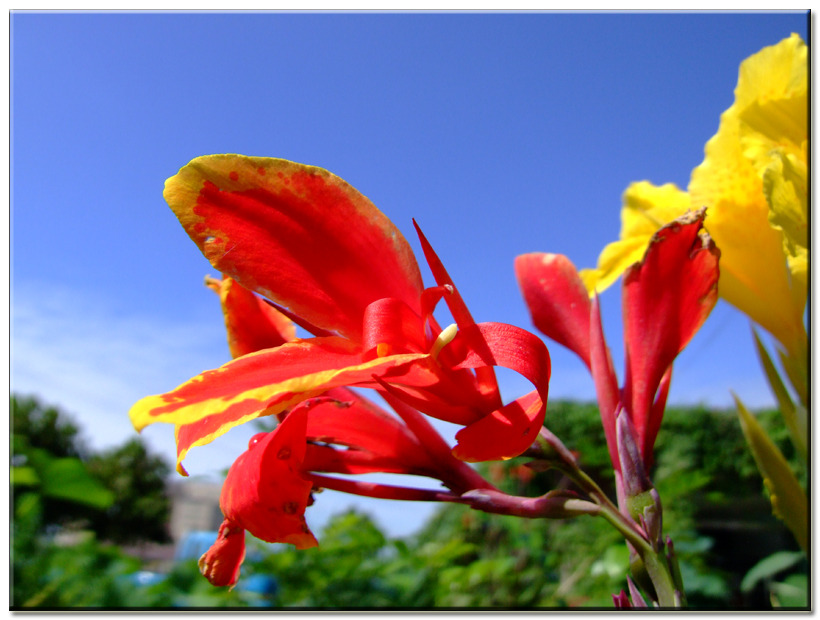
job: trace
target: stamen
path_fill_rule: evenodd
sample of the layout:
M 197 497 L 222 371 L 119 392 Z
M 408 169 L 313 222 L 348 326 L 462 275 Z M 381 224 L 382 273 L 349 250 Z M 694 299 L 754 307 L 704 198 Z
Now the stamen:
M 458 331 L 458 327 L 455 323 L 450 325 L 441 332 L 434 342 L 431 349 L 431 353 L 434 359 L 436 359 L 441 350 L 454 339 Z

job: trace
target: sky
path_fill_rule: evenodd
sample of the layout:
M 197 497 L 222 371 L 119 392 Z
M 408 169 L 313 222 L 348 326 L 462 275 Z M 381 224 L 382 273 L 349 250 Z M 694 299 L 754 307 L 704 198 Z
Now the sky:
M 721 112 L 730 106 L 741 60 L 795 32 L 808 39 L 806 13 L 454 13 L 238 13 L 11 13 L 11 390 L 61 407 L 81 425 L 84 438 L 93 450 L 117 446 L 135 435 L 126 413 L 141 396 L 168 391 L 192 376 L 230 360 L 218 298 L 202 284 L 205 274 L 217 275 L 184 232 L 162 197 L 163 182 L 196 156 L 223 152 L 284 158 L 325 168 L 351 183 L 393 220 L 421 258 L 411 219 L 415 218 L 444 262 L 477 321 L 501 321 L 533 329 L 512 270 L 516 255 L 537 251 L 566 254 L 579 268 L 594 266 L 601 249 L 619 235 L 621 195 L 632 181 L 672 182 L 685 189 L 692 169 L 702 161 L 704 144 L 717 130 Z M 676 363 L 669 403 L 729 407 L 732 389 L 751 407 L 773 404 L 754 352 L 747 319 L 722 301 Z M 420 525 L 436 506 L 365 500 L 326 491 L 308 512 L 308 523 L 318 524 L 331 512 L 354 505 L 367 509 L 391 535 L 408 534 Z M 249 424 L 191 452 L 185 463 L 190 474 L 216 479 L 244 449 L 256 429 Z M 594 387 L 583 364 L 553 343 L 550 397 L 594 401 Z M 623 357 L 619 285 L 601 295 L 605 330 L 620 376 Z M 152 450 L 174 460 L 173 427 L 159 424 L 142 431 Z M 532 389 L 523 378 L 501 375 L 504 396 L 514 398 Z

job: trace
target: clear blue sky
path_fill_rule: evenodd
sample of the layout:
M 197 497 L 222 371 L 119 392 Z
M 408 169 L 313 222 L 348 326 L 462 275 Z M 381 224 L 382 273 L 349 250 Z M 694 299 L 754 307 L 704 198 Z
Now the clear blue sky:
M 217 299 L 201 282 L 213 270 L 189 240 L 161 196 L 164 181 L 196 155 L 227 152 L 280 157 L 327 168 L 357 187 L 395 222 L 418 251 L 410 220 L 415 217 L 441 256 L 476 318 L 531 326 L 511 268 L 515 255 L 533 251 L 565 253 L 580 267 L 593 266 L 602 247 L 618 235 L 621 194 L 631 181 L 674 182 L 685 189 L 691 169 L 702 161 L 704 144 L 717 130 L 720 113 L 732 103 L 740 60 L 796 32 L 807 39 L 807 14 L 590 14 L 57 14 L 12 13 L 12 389 L 63 406 L 84 425 L 84 433 L 94 448 L 119 443 L 132 435 L 127 409 L 140 396 L 165 391 L 229 358 Z M 752 406 L 772 403 L 755 357 L 746 320 L 722 302 L 676 366 L 670 402 L 728 405 L 732 388 Z M 594 388 L 581 363 L 554 344 L 551 396 L 592 400 Z M 210 446 L 194 449 L 186 463 L 192 475 L 228 467 L 253 431 L 237 430 Z M 619 289 L 604 294 L 605 328 L 617 364 L 622 358 Z M 161 425 L 143 432 L 156 449 L 173 456 L 173 427 Z M 504 375 L 509 397 L 530 389 L 525 381 Z

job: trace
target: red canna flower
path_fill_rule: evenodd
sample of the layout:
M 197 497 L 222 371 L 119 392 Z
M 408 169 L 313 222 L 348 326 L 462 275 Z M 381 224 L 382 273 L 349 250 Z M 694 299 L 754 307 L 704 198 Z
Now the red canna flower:
M 626 373 L 623 391 L 619 390 L 611 358 L 603 334 L 597 296 L 590 301 L 575 267 L 563 256 L 537 253 L 519 256 L 515 264 L 518 280 L 535 325 L 546 335 L 574 351 L 590 369 L 594 379 L 605 433 L 613 467 L 620 473 L 616 419 L 619 405 L 627 411 L 634 427 L 635 438 L 646 467 L 651 463 L 653 446 L 662 420 L 674 360 L 704 322 L 717 300 L 718 262 L 720 253 L 702 227 L 705 209 L 685 215 L 660 229 L 652 239 L 642 261 L 631 266 L 625 273 L 623 287 L 623 309 L 626 356 Z
M 129 412 L 137 430 L 156 422 L 171 422 L 177 426 L 178 464 L 192 446 L 206 444 L 232 427 L 260 416 L 285 412 L 301 402 L 342 386 L 375 387 L 427 414 L 466 426 L 458 433 L 455 454 L 464 461 L 514 457 L 532 444 L 544 419 L 550 369 L 548 351 L 534 335 L 514 327 L 495 323 L 475 324 L 460 295 L 426 239 L 418 233 L 438 286 L 425 290 L 409 244 L 388 219 L 350 185 L 325 170 L 275 159 L 217 155 L 195 159 L 166 183 L 165 196 L 187 233 L 216 268 L 246 289 L 262 295 L 283 314 L 315 336 L 243 354 L 218 369 L 207 371 L 165 394 L 143 398 Z M 530 379 L 536 390 L 502 407 L 492 365 L 510 367 Z M 442 297 L 448 305 L 458 327 L 442 331 L 431 314 Z M 235 353 L 242 353 L 249 337 L 234 329 Z

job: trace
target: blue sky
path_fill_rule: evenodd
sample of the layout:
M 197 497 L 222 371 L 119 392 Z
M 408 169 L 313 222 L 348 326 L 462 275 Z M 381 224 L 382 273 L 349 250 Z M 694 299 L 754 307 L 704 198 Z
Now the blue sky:
M 81 423 L 91 446 L 98 448 L 120 443 L 133 434 L 126 412 L 139 397 L 164 391 L 229 359 L 217 298 L 201 284 L 204 274 L 215 272 L 189 240 L 162 198 L 163 182 L 196 155 L 227 152 L 279 157 L 327 168 L 357 187 L 395 222 L 421 256 L 410 218 L 415 218 L 441 256 L 477 320 L 531 326 L 511 269 L 515 255 L 535 251 L 565 253 L 579 268 L 593 266 L 602 247 L 618 235 L 621 195 L 631 181 L 674 182 L 685 189 L 691 169 L 702 161 L 704 144 L 717 130 L 720 113 L 731 105 L 740 61 L 795 32 L 807 39 L 807 16 L 799 13 L 531 14 L 59 14 L 15 12 L 11 15 L 12 193 L 12 389 L 64 407 Z M 772 403 L 756 360 L 746 319 L 722 302 L 677 363 L 669 402 L 729 406 L 731 388 L 753 407 Z M 580 361 L 553 344 L 552 398 L 594 399 L 593 385 Z M 193 450 L 186 464 L 192 474 L 211 475 L 228 466 L 244 448 L 253 429 L 236 429 L 210 446 Z M 623 357 L 617 286 L 602 295 L 606 333 L 617 365 Z M 143 432 L 150 445 L 172 458 L 173 428 L 159 424 Z M 381 501 L 382 523 L 401 533 L 394 520 L 408 507 Z M 504 374 L 504 386 L 511 397 L 530 389 L 525 380 Z

